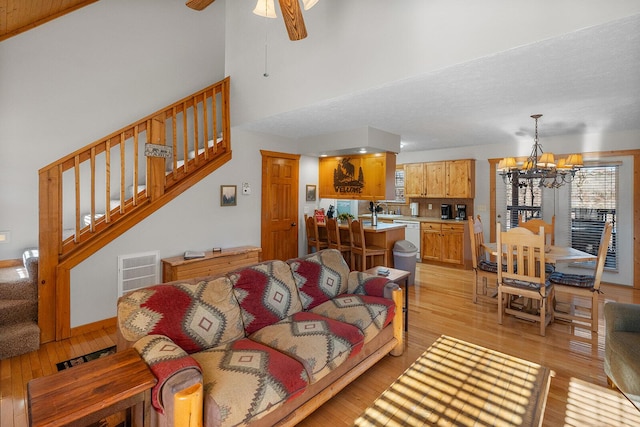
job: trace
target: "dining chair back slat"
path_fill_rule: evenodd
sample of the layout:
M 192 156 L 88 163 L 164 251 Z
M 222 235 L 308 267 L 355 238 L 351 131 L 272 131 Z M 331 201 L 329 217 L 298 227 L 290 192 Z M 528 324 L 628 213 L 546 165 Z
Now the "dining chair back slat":
M 496 303 L 497 289 L 497 270 L 493 270 L 498 267 L 495 262 L 491 262 L 487 257 L 487 252 L 483 245 L 484 243 L 484 235 L 480 215 L 478 215 L 475 221 L 472 216 L 468 216 L 468 224 L 472 257 L 472 266 L 475 278 L 473 289 L 472 301 L 476 303 L 480 300 Z
M 544 227 L 544 235 L 549 237 L 548 243 L 545 236 L 545 242 L 551 245 L 555 245 L 555 214 L 552 218 L 551 223 L 548 223 L 541 219 L 529 219 L 528 221 L 524 221 L 520 213 L 518 216 L 518 227 L 522 227 L 528 229 L 534 233 L 538 233 L 541 226 Z
M 547 279 L 545 269 L 545 242 L 544 229 L 540 227 L 539 234 L 535 234 L 525 228 L 517 227 L 505 232 L 501 232 L 501 224 L 497 223 L 497 246 L 499 253 L 498 259 L 505 259 L 505 268 L 498 268 L 498 323 L 502 325 L 504 313 L 511 314 L 524 319 L 540 322 L 540 335 L 544 336 L 547 324 L 553 321 L 553 312 L 551 303 L 553 296 L 553 286 Z M 516 299 L 523 301 L 520 307 L 515 304 Z M 538 307 L 534 306 L 533 302 L 537 303 Z

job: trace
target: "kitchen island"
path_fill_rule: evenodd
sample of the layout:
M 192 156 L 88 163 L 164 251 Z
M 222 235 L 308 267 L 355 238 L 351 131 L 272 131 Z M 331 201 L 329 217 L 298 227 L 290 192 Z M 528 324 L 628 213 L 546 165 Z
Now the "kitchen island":
M 393 248 L 396 241 L 405 239 L 405 229 L 406 225 L 402 224 L 383 223 L 379 222 L 377 226 L 372 226 L 370 221 L 362 221 L 365 237 L 365 241 L 366 245 L 378 246 L 386 249 L 388 262 L 386 267 L 394 267 L 393 252 Z M 349 241 L 349 225 L 345 223 L 339 225 L 342 240 Z M 321 239 L 326 239 L 326 228 L 324 223 L 318 223 L 318 227 Z M 375 257 L 374 262 L 376 266 L 380 265 L 384 265 L 383 256 Z

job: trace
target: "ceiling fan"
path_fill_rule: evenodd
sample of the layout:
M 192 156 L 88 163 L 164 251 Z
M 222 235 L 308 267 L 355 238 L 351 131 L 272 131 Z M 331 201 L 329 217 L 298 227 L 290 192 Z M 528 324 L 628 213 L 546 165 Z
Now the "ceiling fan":
M 307 33 L 300 5 L 299 0 L 278 0 L 280 5 L 280 9 L 283 15 L 283 18 L 290 40 L 294 41 L 303 39 L 307 37 Z M 262 16 L 272 18 L 276 18 L 274 0 L 258 0 L 253 13 Z M 186 5 L 191 8 L 197 10 L 202 10 L 216 0 L 187 0 Z M 319 0 L 303 0 L 304 9 L 307 10 L 314 6 Z

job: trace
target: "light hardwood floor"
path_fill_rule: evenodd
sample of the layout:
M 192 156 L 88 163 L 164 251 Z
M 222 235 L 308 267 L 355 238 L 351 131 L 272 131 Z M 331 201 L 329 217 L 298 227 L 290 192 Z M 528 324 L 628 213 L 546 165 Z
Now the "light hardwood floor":
M 544 426 L 581 426 L 592 425 L 631 426 L 640 424 L 640 415 L 628 402 L 618 398 L 619 394 L 608 389 L 603 367 L 604 341 L 604 322 L 601 314 L 599 334 L 591 333 L 588 327 L 557 321 L 548 328 L 546 337 L 538 336 L 538 325 L 510 317 L 501 325 L 497 324 L 497 306 L 489 304 L 473 304 L 471 300 L 473 272 L 417 264 L 416 285 L 409 288 L 409 328 L 404 356 L 398 357 L 387 356 L 300 424 L 307 427 L 348 426 L 424 351 L 441 335 L 448 335 L 550 367 L 554 372 L 544 417 Z M 28 425 L 26 394 L 26 385 L 30 379 L 56 372 L 56 363 L 101 349 L 115 344 L 115 328 L 107 329 L 78 336 L 65 341 L 44 344 L 39 351 L 0 361 L 0 427 L 20 427 Z M 613 285 L 602 285 L 604 294 L 600 295 L 600 306 L 607 300 L 640 303 L 640 291 Z

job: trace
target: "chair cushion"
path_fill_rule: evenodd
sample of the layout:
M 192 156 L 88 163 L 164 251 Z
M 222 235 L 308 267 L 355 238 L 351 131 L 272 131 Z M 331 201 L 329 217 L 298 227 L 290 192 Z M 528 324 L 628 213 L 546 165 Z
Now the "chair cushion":
M 478 263 L 478 269 L 489 272 L 497 273 L 497 264 L 498 263 L 490 261 L 482 260 Z M 506 265 L 502 264 L 502 271 L 506 273 Z
M 341 321 L 357 327 L 364 333 L 364 342 L 367 343 L 372 339 L 385 327 L 392 322 L 395 312 L 395 305 L 393 300 L 380 297 L 361 295 L 345 294 L 324 303 L 314 308 L 311 312 L 333 319 Z
M 308 310 L 346 292 L 347 288 L 349 272 L 349 268 L 340 252 L 336 250 L 324 250 L 304 257 L 293 259 L 287 261 L 291 268 L 293 276 L 299 291 L 299 295 L 305 310 Z
M 535 290 L 540 288 L 539 284 L 534 283 L 526 281 L 511 279 L 503 279 L 504 285 L 524 289 L 531 289 Z M 552 284 L 548 279 L 545 284 L 545 288 L 549 288 Z
M 591 288 L 594 286 L 595 276 L 586 275 L 570 274 L 559 272 L 555 272 L 549 276 L 549 280 L 554 283 L 582 288 Z
M 308 381 L 305 369 L 298 361 L 262 344 L 246 339 L 241 339 L 231 343 L 194 354 L 193 357 L 202 367 L 203 376 L 205 413 L 204 425 L 234 426 L 243 425 L 249 420 L 255 420 L 260 418 L 306 390 Z
M 282 261 L 275 260 L 262 263 L 240 269 L 228 274 L 230 280 L 233 286 L 234 293 L 240 305 L 245 330 L 248 335 L 266 326 L 276 323 L 292 314 L 302 310 L 302 304 L 298 295 L 298 291 L 289 265 Z
M 364 335 L 357 327 L 309 312 L 298 312 L 279 322 L 265 327 L 252 334 L 249 338 L 280 351 L 302 363 L 306 370 L 312 384 L 328 374 L 350 357 L 360 352 L 364 343 Z

